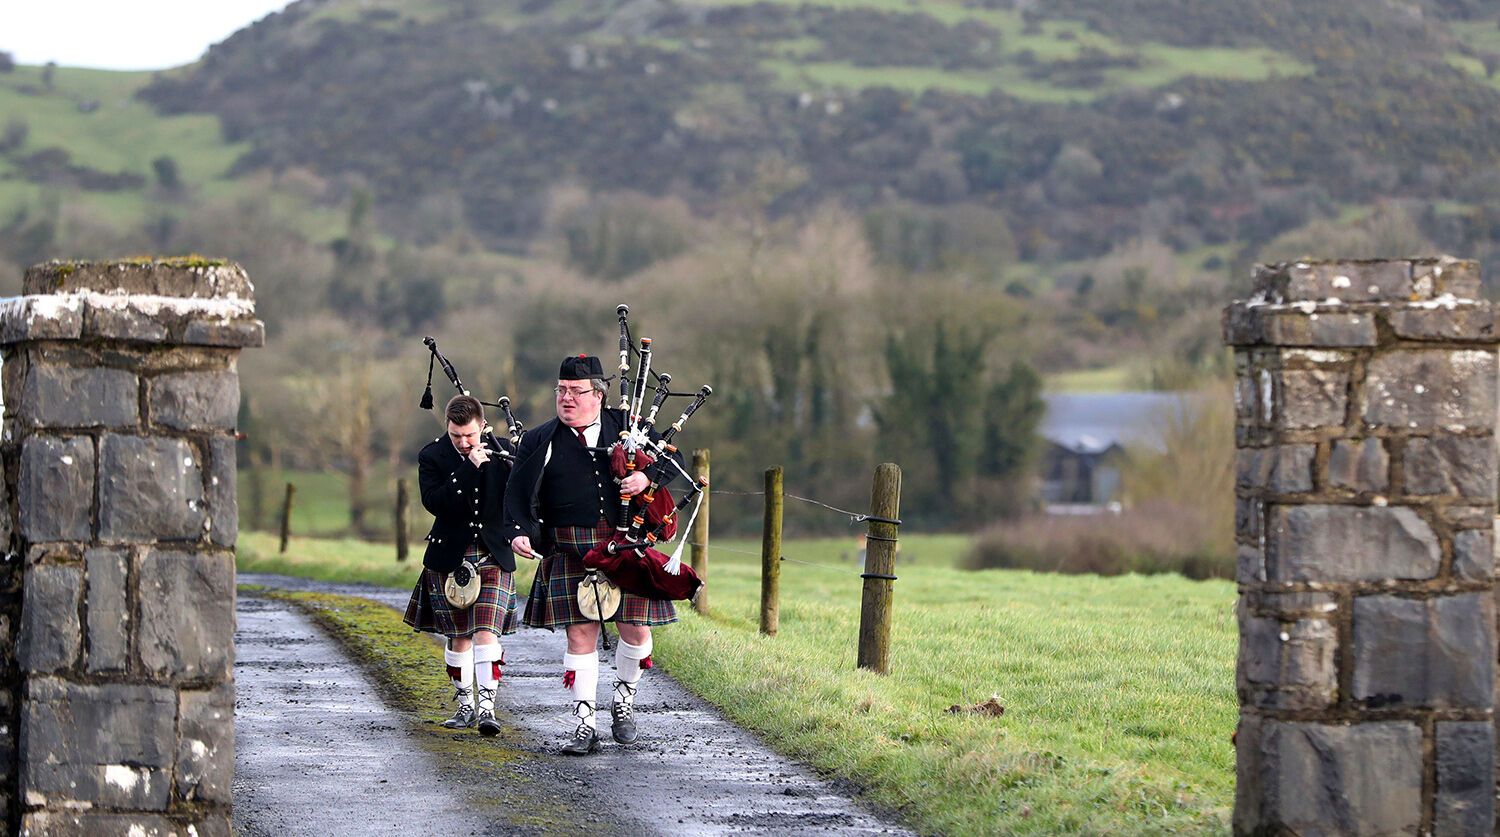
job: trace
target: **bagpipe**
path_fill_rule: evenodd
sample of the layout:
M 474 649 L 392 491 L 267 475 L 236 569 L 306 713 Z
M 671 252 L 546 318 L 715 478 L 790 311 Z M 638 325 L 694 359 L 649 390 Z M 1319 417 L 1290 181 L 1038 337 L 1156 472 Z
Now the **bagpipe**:
M 483 430 L 483 441 L 486 447 L 508 464 L 514 464 L 514 449 L 518 446 L 524 427 L 511 411 L 509 398 L 502 395 L 497 402 L 489 402 L 477 399 L 481 405 L 498 408 L 504 417 L 511 448 L 505 448 L 495 436 L 489 424 L 485 422 Z M 422 341 L 431 354 L 426 388 L 419 402 L 419 408 L 429 411 L 433 409 L 432 378 L 434 363 L 441 367 L 445 375 L 461 395 L 471 395 L 470 391 L 465 387 L 452 364 L 440 351 L 434 338 L 426 335 Z
M 621 483 L 633 472 L 648 474 L 648 488 L 636 495 L 620 493 L 621 512 L 616 530 L 584 556 L 583 563 L 590 574 L 602 573 L 622 590 L 650 599 L 685 600 L 693 598 L 704 583 L 690 567 L 682 563 L 681 555 L 708 480 L 690 476 L 678 460 L 674 437 L 714 391 L 708 385 L 702 386 L 676 420 L 663 433 L 655 433 L 657 417 L 668 398 L 690 394 L 670 392 L 671 375 L 653 370 L 653 340 L 642 336 L 638 348 L 630 335 L 627 304 L 618 305 L 620 409 L 626 414 L 626 428 L 607 449 L 612 475 Z M 661 541 L 671 541 L 678 533 L 678 514 L 689 505 L 694 505 L 687 529 L 670 557 L 654 547 Z M 666 485 L 678 472 L 688 479 L 690 487 L 676 503 Z M 631 359 L 637 360 L 634 381 L 630 381 Z M 646 407 L 646 392 L 655 391 Z M 597 579 L 590 578 L 586 584 L 597 585 Z

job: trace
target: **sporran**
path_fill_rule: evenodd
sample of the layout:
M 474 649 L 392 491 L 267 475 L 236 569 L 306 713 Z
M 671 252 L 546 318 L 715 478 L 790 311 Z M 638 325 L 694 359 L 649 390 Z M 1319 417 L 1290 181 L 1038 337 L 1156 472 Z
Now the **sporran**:
M 476 565 L 469 561 L 463 561 L 459 567 L 445 577 L 443 585 L 443 593 L 450 606 L 459 609 L 468 609 L 479 599 L 482 584 L 479 571 Z
M 579 584 L 577 593 L 579 608 L 583 615 L 594 621 L 606 621 L 614 617 L 621 603 L 621 589 L 601 573 L 591 570 Z

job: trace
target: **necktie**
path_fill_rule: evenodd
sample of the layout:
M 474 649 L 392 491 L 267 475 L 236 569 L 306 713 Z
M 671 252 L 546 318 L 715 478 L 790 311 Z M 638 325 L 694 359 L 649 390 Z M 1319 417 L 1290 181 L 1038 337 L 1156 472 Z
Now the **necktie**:
M 581 445 L 586 448 L 589 446 L 585 435 L 584 429 L 580 428 L 573 428 L 574 431 Z

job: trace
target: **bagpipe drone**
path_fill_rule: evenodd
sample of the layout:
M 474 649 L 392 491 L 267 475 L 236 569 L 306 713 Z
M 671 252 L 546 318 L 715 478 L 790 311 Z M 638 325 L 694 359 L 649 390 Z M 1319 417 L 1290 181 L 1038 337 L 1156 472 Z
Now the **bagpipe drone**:
M 511 448 L 507 449 L 497 440 L 488 424 L 484 426 L 483 440 L 487 448 L 509 464 L 514 462 L 513 450 L 519 444 L 524 428 L 511 411 L 509 398 L 503 396 L 496 402 L 478 401 L 483 405 L 498 408 L 504 417 Z M 440 366 L 448 379 L 462 395 L 471 395 L 470 391 L 464 386 L 452 364 L 439 351 L 436 340 L 430 336 L 425 336 L 422 341 L 430 351 L 429 371 L 426 388 L 419 403 L 421 409 L 432 411 L 434 404 L 431 384 L 434 363 Z
M 693 598 L 704 582 L 680 559 L 708 482 L 704 477 L 694 478 L 682 467 L 673 438 L 714 391 L 708 385 L 702 386 L 676 420 L 660 434 L 654 432 L 658 414 L 668 398 L 690 394 L 670 392 L 671 375 L 652 370 L 653 346 L 651 338 L 642 337 L 638 348 L 630 335 L 627 304 L 618 305 L 620 409 L 626 413 L 626 428 L 607 449 L 612 474 L 620 483 L 633 472 L 644 472 L 650 480 L 647 488 L 637 495 L 620 493 L 621 515 L 616 531 L 583 557 L 584 567 L 592 573 L 602 573 L 623 591 L 654 599 L 684 600 Z M 694 507 L 687 526 L 671 557 L 654 548 L 659 541 L 670 541 L 678 534 L 677 514 L 692 503 Z M 690 487 L 676 503 L 665 485 L 675 476 L 674 471 L 686 477 Z M 638 360 L 633 384 L 630 379 L 631 359 Z M 654 391 L 648 409 L 645 403 L 648 390 Z

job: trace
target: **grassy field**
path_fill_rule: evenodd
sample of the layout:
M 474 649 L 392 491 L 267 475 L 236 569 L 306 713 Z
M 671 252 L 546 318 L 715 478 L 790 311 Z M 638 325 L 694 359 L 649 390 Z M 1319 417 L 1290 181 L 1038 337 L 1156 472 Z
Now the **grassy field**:
M 279 529 L 286 484 L 295 484 L 291 520 L 291 531 L 294 536 L 324 538 L 350 535 L 347 476 L 334 472 L 265 469 L 260 476 L 262 516 L 258 527 L 253 515 L 255 478 L 249 469 L 241 468 L 236 476 L 241 506 L 242 524 L 247 528 Z M 366 525 L 370 530 L 388 538 L 394 529 L 395 480 L 383 462 L 374 468 L 364 493 L 368 506 Z M 415 538 L 424 535 L 431 524 L 431 516 L 421 507 L 416 485 L 416 469 L 413 463 L 403 475 L 408 479 L 411 493 L 410 526 Z
M 952 568 L 968 540 L 957 536 L 905 537 L 897 575 L 890 677 L 854 669 L 860 583 L 852 539 L 790 541 L 782 571 L 780 634 L 768 639 L 757 634 L 759 561 L 756 543 L 717 541 L 711 553 L 708 618 L 687 611 L 681 623 L 657 633 L 657 657 L 674 676 L 783 751 L 864 787 L 872 800 L 897 810 L 924 832 L 952 834 L 1110 834 L 1219 833 L 1226 830 L 1234 783 L 1231 735 L 1235 722 L 1233 585 L 1222 582 L 1192 582 L 1174 576 L 1101 578 L 1000 571 L 969 573 Z M 418 566 L 397 566 L 390 547 L 296 539 L 283 559 L 268 535 L 246 533 L 241 537 L 240 568 L 407 586 Z M 993 697 L 1006 707 L 1001 718 L 949 712 Z M 523 562 L 521 589 L 529 584 L 530 562 Z
M 251 148 L 248 143 L 225 143 L 217 117 L 210 114 L 160 115 L 134 95 L 151 80 L 152 72 L 124 72 L 61 67 L 54 69 L 51 89 L 42 82 L 43 68 L 19 65 L 12 73 L 0 74 L 0 131 L 13 122 L 26 125 L 25 144 L 13 154 L 19 159 L 53 147 L 67 150 L 70 163 L 111 174 L 125 172 L 145 177 L 147 185 L 141 189 L 98 191 L 44 185 L 21 179 L 14 162 L 0 159 L 0 205 L 11 207 L 36 206 L 53 199 L 88 209 L 90 217 L 123 229 L 150 214 L 182 215 L 183 203 L 156 196 L 152 161 L 167 155 L 177 163 L 179 178 L 187 194 L 213 201 L 231 201 L 253 190 L 253 181 L 226 177 L 234 162 Z M 271 196 L 278 216 L 289 218 L 316 240 L 326 240 L 342 232 L 342 212 L 310 205 L 298 198 L 278 193 Z

